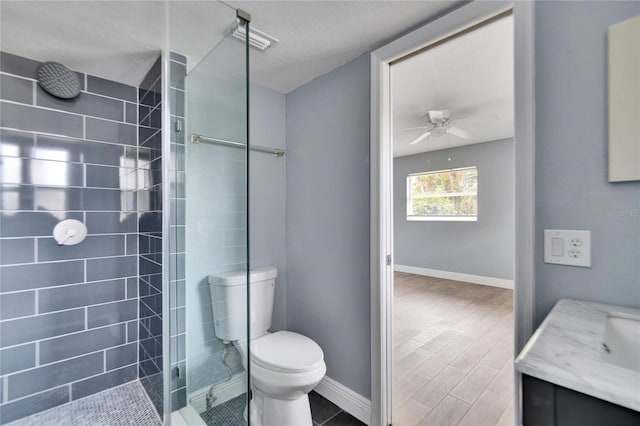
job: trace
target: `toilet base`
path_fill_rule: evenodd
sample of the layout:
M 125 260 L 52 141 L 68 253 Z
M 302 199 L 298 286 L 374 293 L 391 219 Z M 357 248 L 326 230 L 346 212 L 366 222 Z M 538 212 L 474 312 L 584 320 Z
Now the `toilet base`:
M 307 394 L 303 394 L 299 398 L 291 400 L 276 399 L 268 397 L 261 392 L 253 389 L 253 399 L 251 402 L 251 424 L 257 426 L 312 426 L 312 420 L 309 400 Z

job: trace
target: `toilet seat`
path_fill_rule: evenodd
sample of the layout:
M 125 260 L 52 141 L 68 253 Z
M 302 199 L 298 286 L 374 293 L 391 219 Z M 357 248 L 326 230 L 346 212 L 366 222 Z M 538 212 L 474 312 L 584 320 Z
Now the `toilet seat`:
M 268 370 L 285 373 L 301 373 L 313 371 L 324 365 L 322 350 L 318 344 L 309 338 L 297 333 L 286 331 L 279 331 L 274 333 L 263 336 L 251 342 L 250 358 L 251 362 Z

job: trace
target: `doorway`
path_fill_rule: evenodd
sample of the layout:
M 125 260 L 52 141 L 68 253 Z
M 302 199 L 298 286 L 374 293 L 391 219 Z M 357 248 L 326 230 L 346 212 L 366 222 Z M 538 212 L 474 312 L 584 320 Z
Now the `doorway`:
M 394 370 L 393 320 L 394 314 L 393 298 L 394 268 L 398 254 L 394 250 L 393 150 L 394 128 L 392 121 L 392 64 L 399 59 L 440 42 L 454 35 L 471 29 L 506 12 L 513 10 L 515 51 L 514 64 L 515 123 L 513 141 L 515 226 L 515 249 L 513 253 L 514 311 L 512 355 L 517 353 L 532 333 L 533 273 L 533 164 L 533 123 L 532 119 L 533 97 L 533 30 L 531 5 L 503 3 L 479 4 L 475 2 L 464 6 L 385 46 L 372 53 L 372 110 L 371 237 L 372 246 L 371 259 L 372 290 L 371 294 L 372 332 L 372 425 L 386 425 L 395 422 L 393 382 Z M 514 421 L 519 422 L 519 377 L 514 375 Z M 457 168 L 450 166 L 442 169 L 450 172 Z M 425 279 L 414 274 L 413 280 Z M 434 119 L 442 120 L 444 112 Z M 452 161 L 452 156 L 447 155 L 446 161 Z M 453 285 L 445 282 L 444 287 Z
M 393 143 L 393 231 L 394 239 L 392 412 L 394 424 L 404 426 L 423 424 L 460 424 L 507 425 L 513 422 L 513 274 L 514 265 L 513 147 L 513 16 L 509 10 L 392 62 L 391 69 L 391 116 Z

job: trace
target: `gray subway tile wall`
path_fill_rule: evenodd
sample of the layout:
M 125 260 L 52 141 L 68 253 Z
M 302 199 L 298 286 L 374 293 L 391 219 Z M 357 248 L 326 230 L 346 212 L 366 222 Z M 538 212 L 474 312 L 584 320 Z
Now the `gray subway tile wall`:
M 87 236 L 83 243 L 75 246 L 59 246 L 56 241 L 51 238 L 47 239 L 37 239 L 37 246 L 38 258 L 39 262 L 66 260 L 81 258 L 91 258 L 109 256 L 121 256 L 125 254 L 125 237 L 122 233 L 121 235 L 107 235 Z
M 84 178 L 83 173 L 84 168 L 82 164 L 67 164 L 56 161 L 41 160 L 31 159 L 31 160 L 18 157 L 5 157 L 3 160 L 3 166 L 10 170 L 21 170 L 22 168 L 29 170 L 29 174 L 25 175 L 14 173 L 3 178 L 3 184 L 14 184 L 45 185 L 58 187 L 73 186 L 82 186 Z M 56 173 L 56 179 L 51 178 L 52 173 Z
M 162 337 L 162 234 L 161 123 L 151 119 L 153 115 L 161 116 L 162 107 L 161 78 L 161 58 L 159 58 L 145 77 L 138 90 L 139 109 L 138 124 L 138 154 L 137 161 L 140 179 L 137 194 L 139 220 L 138 225 L 139 235 L 137 264 L 139 269 L 138 282 L 138 301 L 139 325 L 138 336 L 139 342 L 138 351 L 139 355 L 138 374 L 141 382 L 159 414 L 163 415 L 163 385 L 162 374 L 163 368 Z
M 2 109 L 2 115 L 0 115 L 0 126 L 5 128 L 22 129 L 27 129 L 31 131 L 45 133 L 68 136 L 82 139 L 84 131 L 84 117 L 80 115 L 67 114 L 63 112 L 45 109 L 28 105 L 11 103 L 3 100 L 0 105 Z
M 11 74 L 28 79 L 35 80 L 37 77 L 37 73 L 40 62 L 23 57 L 4 52 L 0 52 L 0 71 L 4 74 Z
M 130 102 L 137 103 L 137 89 L 131 86 L 97 77 L 89 75 L 87 77 L 87 90 L 91 92 L 119 99 L 126 100 Z
M 94 353 L 50 364 L 37 368 L 21 372 L 8 376 L 8 399 L 12 400 L 59 386 L 101 373 L 104 367 L 104 351 Z
M 86 139 L 103 141 L 122 144 L 132 145 L 136 144 L 137 127 L 135 125 L 131 125 L 121 122 L 97 119 L 87 117 L 86 122 Z
M 87 324 L 88 328 L 100 327 L 102 326 L 135 320 L 138 315 L 138 304 L 137 300 L 133 299 L 106 304 L 91 306 L 87 308 L 88 319 Z
M 0 320 L 3 320 L 32 315 L 35 313 L 35 291 L 23 291 L 25 292 L 9 293 L 3 296 L 0 300 Z
M 115 278 L 137 276 L 137 256 L 121 256 L 119 257 L 109 257 L 86 260 L 86 275 L 88 280 L 95 281 Z
M 136 103 L 126 103 L 125 108 L 125 120 L 127 123 L 134 124 L 138 124 L 137 120 L 138 118 L 138 104 Z
M 137 231 L 137 216 L 135 212 L 126 213 L 118 212 L 88 212 L 85 214 L 86 220 L 86 225 L 91 228 L 94 234 L 130 234 L 137 238 L 135 234 Z
M 35 354 L 35 342 L 23 345 L 15 346 L 0 350 L 0 359 L 3 361 L 0 364 L 0 375 L 4 376 L 10 373 L 35 367 L 36 363 Z
M 106 373 L 73 383 L 71 389 L 72 389 L 71 394 L 74 399 L 81 398 L 109 388 L 114 387 L 133 380 L 137 379 L 137 366 L 134 364 L 118 369 L 109 371 Z
M 2 52 L 0 56 L 0 159 L 3 175 L 0 199 L 0 423 L 5 423 L 138 378 L 138 225 L 137 221 L 138 117 L 138 88 L 79 73 L 83 92 L 74 100 L 60 100 L 42 92 L 35 79 L 39 62 Z M 57 246 L 51 235 L 54 226 L 63 219 L 76 219 L 88 224 L 88 238 L 76 246 Z M 147 150 L 148 157 L 159 158 L 161 154 Z
M 18 78 L 3 74 L 4 75 L 0 75 L 0 98 L 26 104 L 28 104 L 32 102 L 34 90 L 34 82 L 29 80 Z
M 77 260 L 75 261 L 48 263 L 39 263 L 24 265 L 16 265 L 4 266 L 0 268 L 0 293 L 55 286 L 69 284 L 79 283 L 84 281 L 84 260 Z M 42 234 L 43 236 L 49 234 L 53 227 L 46 234 Z
M 70 138 L 36 135 L 36 147 L 34 155 L 35 158 L 56 160 L 61 150 L 68 157 L 68 161 L 80 162 L 87 164 L 119 165 L 124 153 L 124 146 L 115 144 L 109 144 L 84 140 L 80 144 L 77 139 Z
M 100 304 L 125 299 L 126 288 L 125 279 L 119 279 L 100 282 L 95 282 L 84 284 L 65 286 L 40 290 L 38 300 L 38 311 L 41 313 L 52 312 L 90 305 Z
M 139 326 L 138 319 L 136 319 L 136 320 L 128 322 L 127 325 L 127 342 L 130 343 L 135 343 L 136 347 L 138 346 Z
M 49 338 L 69 333 L 79 332 L 85 329 L 85 309 L 76 309 L 72 310 L 24 317 L 0 322 L 0 347 L 7 347 L 15 345 Z
M 121 187 L 122 171 L 117 167 L 90 165 L 86 165 L 86 182 L 87 186 L 93 187 L 117 189 Z
M 121 100 L 108 98 L 101 96 L 85 93 L 81 96 L 69 100 L 57 98 L 39 89 L 37 93 L 36 105 L 46 108 L 75 113 L 87 116 L 96 117 L 112 120 L 122 120 L 124 115 L 124 104 Z M 96 121 L 90 118 L 89 121 Z M 101 141 L 106 139 L 97 139 Z
M 106 359 L 105 361 L 107 370 L 110 370 L 134 364 L 137 362 L 138 346 L 137 342 L 136 342 L 125 345 L 115 347 L 106 351 Z M 135 372 L 137 378 L 137 369 Z
M 39 361 L 44 364 L 50 363 L 74 357 L 80 355 L 126 344 L 126 324 L 120 323 L 114 325 L 72 334 L 46 340 L 39 343 Z
M 34 252 L 33 247 L 35 239 L 30 238 L 19 238 L 15 239 L 4 239 L 0 240 L 0 253 L 2 256 L 0 259 L 0 264 L 11 264 L 32 263 L 34 260 Z
M 62 386 L 57 388 L 48 390 L 34 395 L 5 403 L 0 410 L 0 423 L 3 424 L 28 416 L 35 413 L 49 409 L 68 402 L 70 398 L 69 386 Z M 5 400 L 8 398 L 4 396 Z

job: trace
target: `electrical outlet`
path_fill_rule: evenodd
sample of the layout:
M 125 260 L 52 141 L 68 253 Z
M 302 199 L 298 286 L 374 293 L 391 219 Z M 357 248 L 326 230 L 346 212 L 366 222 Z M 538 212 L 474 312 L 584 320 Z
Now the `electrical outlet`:
M 590 231 L 578 230 L 544 230 L 544 259 L 545 263 L 574 266 L 591 267 L 591 256 Z
M 571 246 L 576 247 L 581 247 L 583 243 L 581 239 L 579 238 L 570 238 L 570 240 L 569 241 Z

